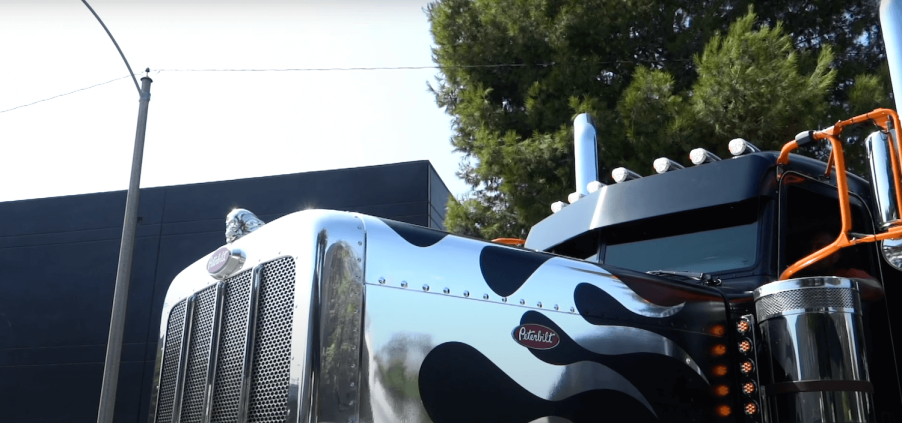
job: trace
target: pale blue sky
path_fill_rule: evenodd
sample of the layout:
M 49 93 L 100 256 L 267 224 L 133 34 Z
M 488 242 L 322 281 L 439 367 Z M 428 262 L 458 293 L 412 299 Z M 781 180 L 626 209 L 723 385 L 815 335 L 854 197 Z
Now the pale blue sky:
M 416 0 L 283 2 L 229 1 L 88 0 L 112 32 L 136 72 L 150 66 L 153 80 L 141 187 L 151 187 L 373 165 L 423 159 L 430 160 L 453 193 L 460 196 L 468 189 L 454 174 L 461 156 L 450 151 L 450 117 L 437 107 L 427 88 L 438 70 L 302 72 L 158 72 L 154 69 L 314 68 L 355 67 L 431 66 L 431 34 L 423 9 L 428 2 Z M 138 107 L 138 96 L 131 79 L 122 80 L 35 105 L 0 114 L 0 201 L 5 201 L 127 189 Z M 129 74 L 103 29 L 79 0 L 28 1 L 0 0 L 0 111 Z

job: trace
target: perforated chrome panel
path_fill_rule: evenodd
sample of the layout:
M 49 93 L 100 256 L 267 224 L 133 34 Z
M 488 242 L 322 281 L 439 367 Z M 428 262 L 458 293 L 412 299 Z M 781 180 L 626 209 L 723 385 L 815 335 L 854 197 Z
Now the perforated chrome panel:
M 157 422 L 162 423 L 170 423 L 172 420 L 172 410 L 175 390 L 176 376 L 179 358 L 186 306 L 186 301 L 182 300 L 172 308 L 168 321 L 166 339 L 160 385 L 160 391 L 157 414 Z
M 860 304 L 858 296 L 851 289 L 807 288 L 779 292 L 762 297 L 756 302 L 756 308 L 759 320 L 766 320 L 774 316 L 793 310 L 836 308 L 853 308 L 860 311 Z
M 226 281 L 226 298 L 221 331 L 222 331 L 215 381 L 215 387 L 211 421 L 215 423 L 233 422 L 237 419 L 238 401 L 242 360 L 244 352 L 244 344 L 246 336 L 246 322 L 248 315 L 248 298 L 252 271 L 248 270 L 231 278 Z
M 195 301 L 194 319 L 188 353 L 187 373 L 185 390 L 183 394 L 182 416 L 180 422 L 185 423 L 200 423 L 203 416 L 204 389 L 206 382 L 207 366 L 209 357 L 211 336 L 217 286 L 213 285 L 199 292 Z
M 295 265 L 293 258 L 287 257 L 265 264 L 262 282 L 258 320 L 256 331 L 256 342 L 254 348 L 252 381 L 248 422 L 256 423 L 269 422 L 283 422 L 287 415 L 289 379 L 291 328 L 294 306 Z
M 248 408 L 248 423 L 282 422 L 287 418 L 291 337 L 294 305 L 295 263 L 293 258 L 286 257 L 262 264 L 263 268 L 251 372 L 251 384 Z M 236 422 L 238 416 L 242 369 L 246 345 L 252 271 L 248 270 L 224 281 L 225 285 L 221 328 L 217 356 L 210 421 L 214 423 Z M 191 333 L 187 351 L 181 412 L 180 423 L 201 423 L 204 418 L 210 347 L 216 303 L 216 285 L 210 285 L 196 293 Z M 182 335 L 185 325 L 186 301 L 182 300 L 172 308 L 166 328 L 167 332 L 156 423 L 171 423 L 179 420 L 173 417 Z

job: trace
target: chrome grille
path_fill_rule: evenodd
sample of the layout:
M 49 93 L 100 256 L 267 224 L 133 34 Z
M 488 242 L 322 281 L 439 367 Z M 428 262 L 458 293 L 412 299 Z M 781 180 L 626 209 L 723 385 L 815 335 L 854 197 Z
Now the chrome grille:
M 860 302 L 858 296 L 853 294 L 853 290 L 845 289 L 823 288 L 806 288 L 779 292 L 759 298 L 756 303 L 756 310 L 758 314 L 758 319 L 762 321 L 791 310 L 805 310 L 829 308 L 846 308 L 860 310 Z
M 210 349 L 211 333 L 213 322 L 213 314 L 216 296 L 216 286 L 212 285 L 199 292 L 196 296 L 193 326 L 193 333 L 191 333 L 191 341 L 189 345 L 186 384 L 183 399 L 181 422 L 186 423 L 200 423 L 203 415 L 204 388 L 206 384 L 206 375 Z
M 248 270 L 227 280 L 225 309 L 223 314 L 222 331 L 215 381 L 215 389 L 212 410 L 212 423 L 220 423 L 233 422 L 237 419 L 238 401 L 242 360 L 244 352 L 244 342 L 247 335 L 245 323 L 248 316 L 248 298 L 252 271 Z
M 171 309 L 167 325 L 168 330 L 166 339 L 160 384 L 160 391 L 157 412 L 157 422 L 162 423 L 170 423 L 172 420 L 172 411 L 175 389 L 176 372 L 179 360 L 179 351 L 181 346 L 182 332 L 184 328 L 184 321 L 186 305 L 186 301 L 182 300 Z
M 286 418 L 289 382 L 291 328 L 294 306 L 295 263 L 292 258 L 287 257 L 265 264 L 261 289 L 259 314 L 256 330 L 256 342 L 254 348 L 251 392 L 248 422 L 256 423 L 271 422 L 282 422 Z
M 180 357 L 187 304 L 185 299 L 174 306 L 167 322 L 156 419 L 156 423 L 200 423 L 204 420 L 205 411 L 209 411 L 211 423 L 235 422 L 238 418 L 239 402 L 247 333 L 252 271 L 247 270 L 224 281 L 224 299 L 222 305 L 221 326 L 215 360 L 210 360 L 212 331 L 216 324 L 217 285 L 208 286 L 195 294 L 192 327 L 184 357 Z M 263 264 L 262 276 L 251 367 L 251 387 L 247 407 L 249 423 L 282 422 L 287 418 L 291 336 L 294 301 L 295 263 L 289 256 Z M 208 367 L 211 362 L 216 362 L 211 403 L 205 405 L 205 391 L 210 373 Z M 177 391 L 182 392 L 180 420 L 172 415 Z M 178 388 L 180 361 L 188 363 L 183 367 L 184 389 Z

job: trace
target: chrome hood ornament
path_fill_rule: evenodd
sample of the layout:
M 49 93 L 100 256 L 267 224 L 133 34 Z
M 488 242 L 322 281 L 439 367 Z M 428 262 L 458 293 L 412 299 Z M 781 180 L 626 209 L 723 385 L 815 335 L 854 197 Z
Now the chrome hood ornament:
M 261 220 L 253 213 L 244 209 L 238 208 L 233 210 L 227 215 L 226 222 L 226 230 L 225 235 L 227 243 L 231 243 L 240 238 L 262 227 L 266 223 Z

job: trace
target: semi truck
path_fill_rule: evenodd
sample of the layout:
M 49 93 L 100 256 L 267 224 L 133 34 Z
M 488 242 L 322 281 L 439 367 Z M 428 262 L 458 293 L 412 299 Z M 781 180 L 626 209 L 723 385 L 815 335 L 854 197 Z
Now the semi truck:
M 694 149 L 690 168 L 663 157 L 653 164 L 658 174 L 643 177 L 626 169 L 616 169 L 611 186 L 598 182 L 596 133 L 590 116 L 578 115 L 574 126 L 578 186 L 567 202 L 554 203 L 551 215 L 533 227 L 525 240 L 480 240 L 357 213 L 323 210 L 304 210 L 265 224 L 248 210 L 236 209 L 226 217 L 226 244 L 184 269 L 168 288 L 160 328 L 149 422 L 453 422 L 581 423 L 586 422 L 902 422 L 902 396 L 892 325 L 898 326 L 902 276 L 902 151 L 898 139 L 899 118 L 893 110 L 879 109 L 821 129 L 802 132 L 779 151 L 762 151 L 743 138 L 730 141 L 731 159 Z M 877 125 L 866 141 L 871 181 L 846 172 L 841 131 L 856 125 Z M 828 144 L 831 155 L 827 163 L 794 153 L 799 147 Z

